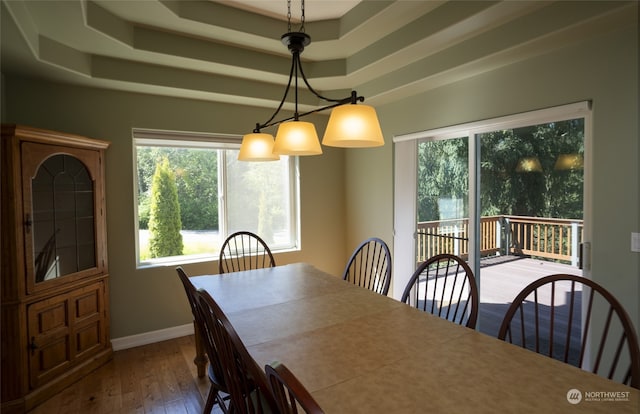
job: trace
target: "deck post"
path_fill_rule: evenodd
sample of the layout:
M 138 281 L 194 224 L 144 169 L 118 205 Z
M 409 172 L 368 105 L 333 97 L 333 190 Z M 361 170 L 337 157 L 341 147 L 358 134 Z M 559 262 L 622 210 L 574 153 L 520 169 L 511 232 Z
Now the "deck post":
M 509 256 L 510 254 L 511 242 L 511 233 L 512 235 L 510 220 L 508 217 L 503 217 L 504 222 L 505 224 L 504 228 L 505 232 L 505 256 Z
M 502 255 L 502 228 L 501 221 L 498 219 L 495 224 L 496 226 L 495 246 L 497 250 L 499 255 Z

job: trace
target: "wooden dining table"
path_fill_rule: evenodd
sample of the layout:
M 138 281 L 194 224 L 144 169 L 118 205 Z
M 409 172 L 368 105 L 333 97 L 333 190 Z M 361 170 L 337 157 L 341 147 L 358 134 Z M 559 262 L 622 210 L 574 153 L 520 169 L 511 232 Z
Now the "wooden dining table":
M 640 391 L 516 346 L 418 310 L 396 300 L 353 285 L 307 264 L 297 263 L 278 267 L 223 274 L 190 277 L 194 285 L 209 292 L 225 312 L 250 354 L 261 367 L 274 361 L 281 361 L 297 376 L 327 414 L 421 413 L 636 413 L 640 413 Z

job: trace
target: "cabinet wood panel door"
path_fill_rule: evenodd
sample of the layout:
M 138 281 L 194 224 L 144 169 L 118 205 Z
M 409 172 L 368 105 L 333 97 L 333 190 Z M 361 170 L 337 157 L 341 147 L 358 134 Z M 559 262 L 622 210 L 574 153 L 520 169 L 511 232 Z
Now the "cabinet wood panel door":
M 28 330 L 30 354 L 30 386 L 36 388 L 70 368 L 69 366 L 91 357 L 95 351 L 106 347 L 107 336 L 105 331 L 104 284 L 101 282 L 44 300 L 33 304 L 28 307 Z
M 31 293 L 92 275 L 104 273 L 104 259 L 103 250 L 96 240 L 100 240 L 100 234 L 103 230 L 100 218 L 103 213 L 101 208 L 102 188 L 96 182 L 100 167 L 100 152 L 78 148 L 68 148 L 24 141 L 21 146 L 22 166 L 22 184 L 27 282 L 27 291 Z

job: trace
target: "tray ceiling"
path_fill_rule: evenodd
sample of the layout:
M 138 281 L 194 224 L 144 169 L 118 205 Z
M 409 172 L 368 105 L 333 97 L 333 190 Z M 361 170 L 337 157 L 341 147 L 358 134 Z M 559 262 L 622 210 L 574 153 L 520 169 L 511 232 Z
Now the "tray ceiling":
M 3 73 L 94 87 L 258 106 L 273 107 L 279 102 L 288 78 L 291 56 L 279 38 L 287 31 L 286 1 L 254 1 L 86 0 L 42 1 L 2 0 L 1 19 L 1 65 Z M 633 2 L 589 1 L 582 3 L 559 1 L 448 1 L 306 0 L 306 30 L 313 40 L 302 55 L 305 73 L 313 87 L 327 96 L 345 97 L 351 89 L 356 89 L 371 104 L 380 105 L 564 47 L 593 35 L 633 22 L 629 9 Z M 313 94 L 301 93 L 300 102 L 308 109 L 319 104 Z M 292 1 L 292 17 L 295 22 L 299 15 L 299 0 Z

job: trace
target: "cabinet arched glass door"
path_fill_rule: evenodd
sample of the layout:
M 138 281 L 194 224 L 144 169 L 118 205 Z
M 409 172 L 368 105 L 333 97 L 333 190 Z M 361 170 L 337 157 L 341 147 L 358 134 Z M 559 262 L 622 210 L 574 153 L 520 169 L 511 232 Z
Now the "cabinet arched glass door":
M 25 218 L 24 222 L 27 265 L 27 290 L 32 291 L 50 287 L 55 284 L 62 283 L 99 272 L 100 255 L 101 249 L 97 247 L 96 226 L 98 211 L 99 190 L 96 186 L 95 173 L 98 169 L 99 156 L 95 151 L 75 149 L 58 152 L 55 147 L 39 144 L 25 143 L 22 150 Z

